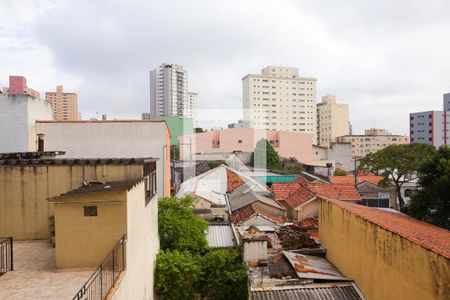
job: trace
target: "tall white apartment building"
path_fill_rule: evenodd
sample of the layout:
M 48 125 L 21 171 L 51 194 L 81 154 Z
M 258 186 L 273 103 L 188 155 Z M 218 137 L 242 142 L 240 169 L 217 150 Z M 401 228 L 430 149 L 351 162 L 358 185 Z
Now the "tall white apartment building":
M 172 116 L 187 117 L 188 111 L 186 108 L 188 101 L 188 83 L 187 72 L 181 65 L 164 63 L 150 73 L 150 115 L 152 119 L 161 116 Z
M 187 103 L 185 106 L 185 116 L 188 118 L 194 119 L 193 120 L 195 124 L 196 116 L 196 108 L 198 97 L 198 93 L 194 92 L 188 92 L 188 98 Z
M 300 77 L 298 74 L 298 68 L 269 66 L 261 70 L 261 74 L 251 74 L 247 75 L 242 79 L 243 85 L 243 97 L 244 121 L 252 128 L 282 131 L 310 133 L 316 141 L 316 79 L 309 77 Z
M 323 97 L 322 98 L 322 102 L 317 104 L 317 142 L 320 146 L 329 147 L 331 143 L 336 142 L 336 137 L 343 136 L 350 134 L 349 115 L 349 108 L 348 104 L 337 104 L 335 96 L 328 95 Z

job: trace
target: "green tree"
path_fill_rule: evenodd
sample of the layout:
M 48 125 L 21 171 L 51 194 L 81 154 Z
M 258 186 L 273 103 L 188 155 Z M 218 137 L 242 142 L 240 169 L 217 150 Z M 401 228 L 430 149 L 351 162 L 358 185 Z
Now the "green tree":
M 435 151 L 433 146 L 424 144 L 412 143 L 413 144 L 401 145 L 392 145 L 373 153 L 367 155 L 361 160 L 359 168 L 368 172 L 385 177 L 382 184 L 386 185 L 391 182 L 395 185 L 401 210 L 404 211 L 404 201 L 401 192 L 402 185 L 414 179 L 420 165 L 425 161 L 432 156 Z
M 201 258 L 203 274 L 201 284 L 202 295 L 207 299 L 224 300 L 232 299 L 237 300 L 244 300 L 248 298 L 247 283 L 247 266 L 243 263 L 242 258 L 238 250 L 230 249 L 220 249 L 218 250 L 213 250 L 209 252 Z
M 170 148 L 170 154 L 171 160 L 178 160 L 180 156 L 180 151 L 179 146 L 175 145 L 171 145 Z
M 414 217 L 433 224 L 440 227 L 450 230 L 450 148 L 447 146 L 441 146 L 432 158 L 424 162 L 419 169 L 419 183 L 422 188 L 414 192 L 407 213 Z
M 161 250 L 156 259 L 155 286 L 156 293 L 163 299 L 172 300 L 181 300 L 200 299 L 200 294 L 197 287 L 202 275 L 202 271 L 197 258 L 187 251 L 183 252 L 167 250 L 165 251 Z
M 346 171 L 342 169 L 336 168 L 334 174 L 334 176 L 346 176 L 348 175 Z
M 195 128 L 194 129 L 195 133 L 202 133 L 207 131 L 202 128 L 198 127 L 197 127 Z
M 194 253 L 203 251 L 207 246 L 207 242 L 205 234 L 208 224 L 206 221 L 197 217 L 193 213 L 193 208 L 196 200 L 193 197 L 187 196 L 182 198 L 160 198 L 159 203 L 158 222 L 159 228 L 160 244 L 162 249 L 185 251 L 189 251 Z
M 254 151 L 251 156 L 251 162 L 250 162 L 253 167 L 265 168 L 270 169 L 280 169 L 281 167 L 280 158 L 278 154 L 271 144 L 265 139 L 260 139 L 257 143 Z M 265 162 L 260 161 L 265 155 Z M 256 156 L 256 161 L 254 160 Z

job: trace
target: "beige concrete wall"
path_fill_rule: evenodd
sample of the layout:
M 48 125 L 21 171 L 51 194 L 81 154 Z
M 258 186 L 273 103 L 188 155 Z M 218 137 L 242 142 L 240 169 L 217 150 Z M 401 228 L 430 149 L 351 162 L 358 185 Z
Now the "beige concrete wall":
M 368 300 L 378 300 L 403 299 L 407 300 L 450 299 L 450 264 L 449 260 L 406 239 L 347 211 L 328 201 L 320 200 L 319 233 L 320 242 L 327 248 L 327 258 L 346 276 L 354 279 Z
M 312 201 L 307 203 L 300 207 L 297 207 L 294 211 L 294 220 L 297 221 L 301 221 L 308 218 L 313 217 L 317 217 L 319 213 L 319 201 L 316 199 Z
M 12 166 L 0 165 L 0 236 L 11 236 L 17 240 L 46 239 L 50 238 L 49 229 L 49 217 L 53 215 L 53 205 L 48 203 L 47 199 L 80 187 L 84 181 L 94 180 L 107 181 L 114 181 L 128 179 L 136 179 L 142 177 L 143 173 L 142 165 L 64 165 Z
M 154 273 L 156 256 L 159 250 L 158 223 L 158 202 L 155 196 L 145 207 L 144 194 L 144 185 L 141 183 L 128 192 L 127 209 L 127 234 L 126 257 L 126 269 L 123 277 L 112 297 L 115 300 L 142 299 L 154 299 L 154 293 L 153 289 L 154 283 Z
M 56 267 L 59 269 L 70 268 L 96 268 L 113 248 L 114 246 L 126 232 L 127 224 L 126 192 L 111 192 L 107 193 L 91 194 L 74 197 L 64 197 L 61 202 L 55 203 L 55 226 L 56 256 Z M 92 206 L 97 206 L 97 216 L 84 216 L 84 206 Z

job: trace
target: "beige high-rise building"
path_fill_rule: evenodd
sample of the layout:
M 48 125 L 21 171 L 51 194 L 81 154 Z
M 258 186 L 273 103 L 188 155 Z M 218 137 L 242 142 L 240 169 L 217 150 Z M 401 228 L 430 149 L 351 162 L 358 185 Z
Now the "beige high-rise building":
M 409 144 L 409 137 L 400 135 L 393 135 L 385 129 L 378 129 L 373 128 L 369 129 L 366 129 L 364 135 L 347 135 L 336 138 L 338 143 L 351 143 L 352 149 L 352 158 L 356 157 L 360 158 L 364 157 L 369 153 L 373 153 L 378 151 L 391 145 Z
M 331 143 L 335 142 L 337 137 L 347 135 L 350 133 L 349 122 L 349 108 L 348 104 L 336 104 L 336 97 L 331 95 L 326 96 L 322 97 L 322 102 L 317 105 L 317 142 L 320 146 L 329 147 Z
M 77 103 L 77 93 L 65 93 L 62 85 L 56 86 L 56 92 L 46 92 L 46 100 L 51 103 L 53 110 L 54 120 L 78 120 L 79 118 Z
M 252 128 L 282 131 L 309 133 L 313 135 L 315 142 L 316 138 L 316 79 L 311 77 L 300 77 L 298 73 L 298 68 L 268 66 L 261 71 L 261 74 L 251 74 L 247 75 L 242 79 L 243 85 L 243 97 L 244 121 Z

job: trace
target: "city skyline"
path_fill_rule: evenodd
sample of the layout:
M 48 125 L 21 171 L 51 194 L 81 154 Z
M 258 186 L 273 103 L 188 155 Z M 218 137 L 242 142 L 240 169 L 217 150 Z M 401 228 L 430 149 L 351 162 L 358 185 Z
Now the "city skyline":
M 279 65 L 299 68 L 301 74 L 317 78 L 317 99 L 328 94 L 335 95 L 350 106 L 350 118 L 355 134 L 371 127 L 386 128 L 396 134 L 408 134 L 409 112 L 441 109 L 441 95 L 450 91 L 450 64 L 447 58 L 450 46 L 445 38 L 450 20 L 444 16 L 450 4 L 441 0 L 425 7 L 419 3 L 391 4 L 385 0 L 375 5 L 357 3 L 342 5 L 332 3 L 328 5 L 286 1 L 277 2 L 271 1 L 238 3 L 231 2 L 218 9 L 200 1 L 194 8 L 180 2 L 183 14 L 177 13 L 170 17 L 161 13 L 171 5 L 159 1 L 128 6 L 112 1 L 106 10 L 101 2 L 89 5 L 89 9 L 74 2 L 34 1 L 16 2 L 5 2 L 0 25 L 0 56 L 3 75 L 0 79 L 0 86 L 7 86 L 7 75 L 22 75 L 28 78 L 28 84 L 42 93 L 60 84 L 79 95 L 79 108 L 84 118 L 93 117 L 98 110 L 112 118 L 138 118 L 148 108 L 148 71 L 163 62 L 182 64 L 190 73 L 190 89 L 200 93 L 198 108 L 232 109 L 242 107 L 242 77 L 256 72 L 268 65 Z M 214 26 L 203 26 L 214 20 Z M 80 36 L 80 31 L 91 32 Z

